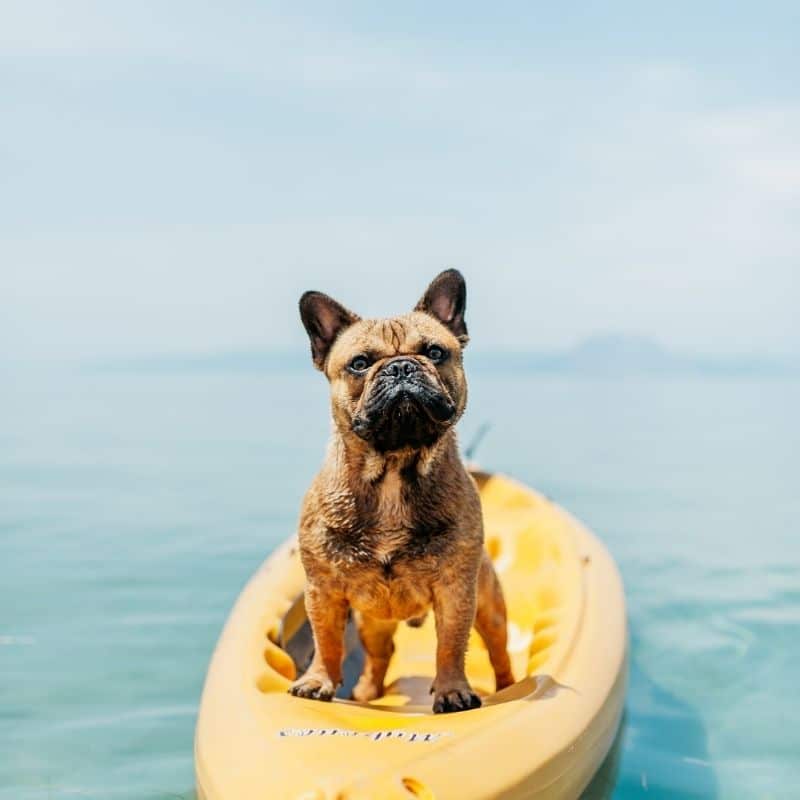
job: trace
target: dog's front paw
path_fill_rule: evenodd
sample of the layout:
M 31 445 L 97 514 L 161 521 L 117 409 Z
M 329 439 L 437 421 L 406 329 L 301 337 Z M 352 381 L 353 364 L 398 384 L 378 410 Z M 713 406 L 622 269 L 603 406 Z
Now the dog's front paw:
M 336 688 L 332 681 L 326 677 L 325 678 L 312 675 L 304 675 L 293 683 L 289 690 L 291 694 L 297 697 L 326 701 L 330 701 L 334 696 Z
M 464 683 L 445 687 L 440 689 L 435 687 L 433 691 L 434 695 L 433 709 L 434 713 L 445 713 L 463 711 L 477 708 L 482 705 L 480 697 L 472 690 L 468 684 Z

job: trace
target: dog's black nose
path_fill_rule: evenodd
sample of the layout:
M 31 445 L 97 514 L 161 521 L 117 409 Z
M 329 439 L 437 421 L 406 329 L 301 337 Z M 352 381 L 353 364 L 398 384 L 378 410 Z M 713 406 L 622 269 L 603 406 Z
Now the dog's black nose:
M 381 373 L 387 376 L 397 379 L 408 377 L 419 370 L 419 364 L 415 359 L 402 357 L 391 360 L 383 366 Z

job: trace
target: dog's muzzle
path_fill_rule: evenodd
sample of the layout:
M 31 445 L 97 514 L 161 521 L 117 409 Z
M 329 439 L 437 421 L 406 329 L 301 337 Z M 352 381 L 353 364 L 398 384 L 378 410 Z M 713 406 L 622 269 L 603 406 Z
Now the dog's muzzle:
M 392 450 L 407 447 L 418 447 L 433 444 L 456 414 L 456 406 L 440 386 L 436 385 L 420 363 L 416 359 L 402 356 L 392 359 L 383 365 L 373 379 L 361 413 L 354 418 L 352 428 L 357 435 L 370 442 L 379 450 Z

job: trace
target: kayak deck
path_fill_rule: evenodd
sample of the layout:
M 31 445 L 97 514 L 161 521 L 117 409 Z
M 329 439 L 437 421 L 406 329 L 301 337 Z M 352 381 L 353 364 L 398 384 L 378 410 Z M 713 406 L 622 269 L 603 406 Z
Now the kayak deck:
M 302 606 L 303 571 L 293 539 L 271 556 L 243 591 L 220 639 L 207 677 L 197 727 L 195 754 L 198 789 L 201 800 L 246 800 L 265 797 L 326 800 L 393 798 L 577 797 L 602 762 L 616 734 L 623 704 L 626 672 L 626 625 L 622 586 L 614 563 L 601 543 L 567 513 L 537 493 L 502 476 L 477 474 L 484 512 L 486 545 L 504 589 L 509 618 L 509 650 L 517 683 L 496 694 L 486 648 L 473 630 L 466 661 L 468 677 L 485 702 L 480 710 L 434 716 L 428 691 L 434 674 L 435 628 L 431 613 L 421 628 L 399 625 L 385 695 L 367 704 L 341 699 L 327 703 L 291 697 L 286 690 L 307 657 L 308 633 Z M 350 647 L 350 673 L 358 672 L 358 645 Z M 306 653 L 298 645 L 305 625 Z

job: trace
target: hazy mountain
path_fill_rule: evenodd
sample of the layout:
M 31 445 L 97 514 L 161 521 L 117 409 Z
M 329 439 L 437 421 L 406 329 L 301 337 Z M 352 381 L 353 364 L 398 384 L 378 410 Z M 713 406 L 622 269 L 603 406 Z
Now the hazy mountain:
M 735 375 L 739 374 L 780 375 L 792 373 L 800 374 L 800 360 L 765 356 L 701 356 L 671 352 L 651 338 L 619 333 L 605 333 L 592 336 L 565 350 L 541 352 L 477 353 L 472 362 L 479 369 L 520 369 L 528 371 L 591 374 L 703 374 Z

